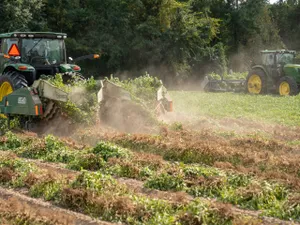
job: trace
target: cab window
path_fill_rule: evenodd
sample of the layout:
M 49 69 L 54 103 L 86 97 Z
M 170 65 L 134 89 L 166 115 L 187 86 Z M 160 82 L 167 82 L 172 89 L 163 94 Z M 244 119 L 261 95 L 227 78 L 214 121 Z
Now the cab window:
M 294 57 L 294 55 L 289 53 L 284 53 L 286 54 L 278 54 L 277 57 L 277 63 L 282 64 L 284 64 L 293 63 Z
M 274 59 L 275 61 L 274 54 L 263 54 L 262 57 L 263 64 L 267 66 L 271 66 L 274 65 Z

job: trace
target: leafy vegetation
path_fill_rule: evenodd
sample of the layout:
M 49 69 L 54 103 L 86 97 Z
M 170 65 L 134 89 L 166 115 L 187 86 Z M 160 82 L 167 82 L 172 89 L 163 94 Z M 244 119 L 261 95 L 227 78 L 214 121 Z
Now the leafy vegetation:
M 241 80 L 246 79 L 246 78 L 248 74 L 247 72 L 242 72 L 244 73 L 235 73 L 229 74 L 229 73 L 222 76 L 218 74 L 214 73 L 211 73 L 207 76 L 209 76 L 214 79 L 217 80 L 221 80 L 223 78 L 225 80 Z
M 146 105 L 149 108 L 153 107 L 156 102 L 156 97 L 158 89 L 160 88 L 162 84 L 158 78 L 156 77 L 150 76 L 147 72 L 145 75 L 137 77 L 138 78 L 123 80 L 121 82 L 119 78 L 113 78 L 109 80 L 120 86 L 129 92 L 134 100 L 141 103 Z
M 189 214 L 189 218 L 209 222 L 215 222 L 219 224 L 228 224 L 235 218 L 232 216 L 224 216 L 213 206 L 210 203 L 196 199 L 188 203 L 171 203 L 166 201 L 148 198 L 148 197 L 136 195 L 124 186 L 119 184 L 115 179 L 110 176 L 102 174 L 98 172 L 90 172 L 84 171 L 71 180 L 67 177 L 48 174 L 50 173 L 37 168 L 34 173 L 28 170 L 31 166 L 21 159 L 2 157 L 0 160 L 0 174 L 2 178 L 4 174 L 3 169 L 8 169 L 12 170 L 10 179 L 2 180 L 1 185 L 13 187 L 14 179 L 20 177 L 20 171 L 26 170 L 25 176 L 20 180 L 18 187 L 28 188 L 30 197 L 41 198 L 47 201 L 51 201 L 68 208 L 76 211 L 80 211 L 92 216 L 99 217 L 104 220 L 114 222 L 124 222 L 130 224 L 172 224 L 186 221 L 184 215 Z
M 77 192 L 83 188 L 89 191 L 101 192 L 105 189 L 112 191 L 118 186 L 114 180 L 110 177 L 111 175 L 137 179 L 145 181 L 145 187 L 166 191 L 184 191 L 196 197 L 204 197 L 215 198 L 224 203 L 230 203 L 246 209 L 260 210 L 265 215 L 277 217 L 283 219 L 288 219 L 292 218 L 296 220 L 299 213 L 299 205 L 294 203 L 293 199 L 297 198 L 298 192 L 292 191 L 288 185 L 283 185 L 278 183 L 265 181 L 258 179 L 254 176 L 240 173 L 228 172 L 218 169 L 197 164 L 193 165 L 181 163 L 169 163 L 165 162 L 159 166 L 150 158 L 146 162 L 140 155 L 119 147 L 110 143 L 100 142 L 93 148 L 87 148 L 80 150 L 76 150 L 62 141 L 49 135 L 44 138 L 43 153 L 37 148 L 29 138 L 21 139 L 9 132 L 6 136 L 1 145 L 3 150 L 7 150 L 12 151 L 21 156 L 26 156 L 30 158 L 38 158 L 47 161 L 65 163 L 67 168 L 78 170 L 85 169 L 99 172 L 94 173 L 89 171 L 84 172 L 66 189 L 64 184 L 59 181 L 51 179 L 44 179 L 40 182 L 35 182 L 30 191 L 31 195 L 35 197 L 43 197 L 44 199 L 58 202 L 62 201 L 70 207 L 78 207 L 85 211 L 87 207 L 95 213 L 97 207 L 96 203 L 89 202 L 89 193 Z M 22 182 L 32 170 L 28 164 L 26 168 L 15 170 L 20 174 L 15 178 L 9 183 L 15 187 L 22 187 Z M 70 198 L 69 194 L 85 194 L 81 198 L 79 203 L 75 199 Z M 121 186 L 116 193 L 128 193 Z M 121 220 L 124 221 L 127 216 L 121 215 Z M 103 217 L 107 220 L 115 220 L 110 217 Z M 12 164 L 11 169 L 19 165 Z M 115 210 L 108 215 L 115 215 Z M 129 197 L 130 201 L 138 201 Z M 105 183 L 97 184 L 98 180 Z M 34 148 L 39 154 L 34 154 Z M 2 166 L 8 166 L 11 164 L 5 164 Z M 74 206 L 73 201 L 77 202 Z
M 141 74 L 146 68 L 150 68 L 149 72 L 157 74 L 166 81 L 173 84 L 190 76 L 200 77 L 213 71 L 220 74 L 227 74 L 229 68 L 235 71 L 244 71 L 250 64 L 250 60 L 256 59 L 260 49 L 280 48 L 299 49 L 299 32 L 298 23 L 299 1 L 278 1 L 275 5 L 263 0 L 236 1 L 214 0 L 210 1 L 196 0 L 172 1 L 166 0 L 152 1 L 148 0 L 136 1 L 105 0 L 100 6 L 97 0 L 64 0 L 32 1 L 20 0 L 17 5 L 10 1 L 4 0 L 0 6 L 0 32 L 23 31 L 65 31 L 69 36 L 67 43 L 70 56 L 74 57 L 92 53 L 103 53 L 100 62 L 82 63 L 86 75 L 106 76 L 118 72 L 129 77 L 134 77 Z
M 92 152 L 95 154 L 100 154 L 106 162 L 109 158 L 124 158 L 122 159 L 130 158 L 131 156 L 131 152 L 126 149 L 120 148 L 120 147 L 113 144 L 101 141 L 93 148 Z
M 97 92 L 99 89 L 93 77 L 86 79 L 80 79 L 80 77 L 76 77 L 72 79 L 66 84 L 64 82 L 61 74 L 57 74 L 53 77 L 49 76 L 49 77 L 46 76 L 42 78 L 47 80 L 55 86 L 67 92 L 69 95 L 70 100 L 66 103 L 59 104 L 63 111 L 65 113 L 75 122 L 80 123 L 93 124 L 95 121 L 98 107 L 97 96 Z

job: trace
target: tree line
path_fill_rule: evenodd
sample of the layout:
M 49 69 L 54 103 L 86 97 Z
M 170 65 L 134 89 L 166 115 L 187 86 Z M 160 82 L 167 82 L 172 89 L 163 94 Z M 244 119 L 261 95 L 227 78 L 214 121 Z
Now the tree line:
M 112 74 L 126 75 L 132 77 L 140 75 L 145 71 L 171 81 L 193 77 L 200 77 L 209 72 L 225 73 L 229 70 L 238 71 L 245 71 L 249 66 L 251 62 L 259 57 L 259 51 L 265 49 L 284 48 L 296 50 L 300 50 L 300 0 L 279 0 L 276 4 L 271 4 L 266 0 L 2 0 L 0 4 L 0 33 L 16 31 L 47 31 L 64 32 L 68 34 L 66 42 L 69 56 L 76 57 L 84 54 L 101 53 L 101 59 L 96 61 L 83 62 L 82 66 L 86 75 L 105 76 Z

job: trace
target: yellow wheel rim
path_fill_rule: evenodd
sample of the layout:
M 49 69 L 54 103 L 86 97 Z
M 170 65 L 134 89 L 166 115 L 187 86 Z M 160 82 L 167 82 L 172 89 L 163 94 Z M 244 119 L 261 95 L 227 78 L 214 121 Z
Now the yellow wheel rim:
M 261 92 L 262 88 L 262 81 L 260 77 L 258 75 L 254 74 L 252 75 L 251 75 L 248 81 L 248 89 L 249 93 L 254 94 L 259 94 Z
M 279 91 L 280 95 L 285 96 L 289 95 L 290 93 L 290 86 L 288 82 L 284 81 L 280 83 L 279 87 Z
M 2 101 L 3 97 L 4 97 L 12 93 L 13 92 L 13 88 L 10 84 L 9 82 L 3 82 L 1 86 L 0 87 L 0 101 Z
M 6 81 L 2 83 L 0 87 L 0 100 L 1 102 L 3 98 L 8 95 L 12 93 L 13 92 L 13 88 L 9 82 Z M 5 118 L 7 117 L 3 114 L 0 114 L 0 117 Z

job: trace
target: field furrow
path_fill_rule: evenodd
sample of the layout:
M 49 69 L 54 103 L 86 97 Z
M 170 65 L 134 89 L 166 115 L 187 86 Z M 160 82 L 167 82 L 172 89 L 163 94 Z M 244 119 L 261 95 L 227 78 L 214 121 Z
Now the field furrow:
M 117 182 L 121 185 L 126 185 L 128 189 L 132 190 L 135 194 L 141 194 L 151 198 L 165 200 L 175 203 L 186 203 L 191 201 L 195 198 L 183 192 L 175 192 L 161 191 L 154 189 L 144 188 L 144 182 L 133 179 L 115 178 Z M 231 209 L 230 210 L 233 215 L 238 216 L 247 215 L 253 218 L 252 219 L 256 218 L 265 224 L 290 224 L 292 222 L 288 222 L 269 217 L 264 217 L 266 216 L 261 217 L 259 211 L 254 211 L 237 208 L 229 204 L 223 206 L 222 204 L 214 199 L 204 198 L 199 198 L 204 202 L 209 202 L 217 205 L 220 207 L 227 207 L 227 210 Z M 61 167 L 56 164 L 52 163 L 41 162 L 36 160 L 32 160 L 25 159 L 25 160 L 36 165 L 41 168 L 50 171 L 54 171 L 58 173 L 73 176 L 80 174 L 80 172 L 71 170 Z M 295 222 L 293 224 L 300 224 Z M 63 164 L 60 165 L 63 166 Z
M 108 225 L 112 225 L 112 223 L 101 221 L 97 221 L 87 216 L 58 207 L 51 204 L 47 202 L 42 201 L 38 199 L 34 199 L 9 189 L 5 189 L 0 187 L 0 220 L 1 224 L 5 224 L 5 220 L 9 224 L 20 224 L 21 222 L 25 224 L 59 224 L 64 225 L 73 224 Z
M 236 138 L 224 138 L 213 134 L 208 131 L 202 132 L 185 131 L 179 132 L 166 131 L 165 136 L 133 134 L 105 133 L 93 131 L 80 132 L 80 139 L 89 143 L 96 143 L 100 139 L 113 142 L 121 146 L 137 152 L 144 152 L 156 154 L 162 156 L 165 160 L 174 161 L 178 161 L 186 163 L 198 163 L 225 169 L 233 170 L 249 174 L 253 174 L 264 179 L 271 180 L 275 180 L 287 184 L 296 189 L 300 189 L 300 157 L 294 157 L 300 155 L 298 148 L 289 146 L 275 140 L 265 140 L 261 138 L 254 137 Z
M 228 203 L 243 209 L 243 214 L 257 217 L 270 216 L 288 220 L 299 220 L 299 202 L 297 203 L 299 193 L 292 191 L 291 186 L 273 182 L 269 183 L 259 179 L 253 175 L 238 173 L 228 170 L 222 170 L 199 164 L 171 163 L 156 155 L 130 151 L 108 143 L 100 142 L 93 147 L 76 145 L 69 140 L 59 139 L 49 136 L 42 139 L 33 139 L 27 135 L 19 137 L 9 134 L 2 139 L 2 150 L 13 152 L 19 156 L 34 159 L 40 159 L 55 164 L 46 164 L 34 161 L 36 165 L 47 170 L 68 176 L 70 184 L 78 183 L 78 179 L 91 179 L 96 183 L 99 179 L 110 180 L 113 184 L 110 188 L 127 196 L 128 204 L 133 201 L 132 205 L 141 204 L 131 198 L 143 198 L 140 193 L 153 201 L 169 200 L 163 204 L 175 204 L 177 209 L 171 213 L 173 218 L 182 218 L 177 214 L 193 204 L 199 204 L 199 201 L 219 210 L 224 208 L 222 203 Z M 113 222 L 119 220 L 123 222 L 129 222 L 120 215 L 112 218 Z M 85 212 L 85 207 L 90 207 L 92 202 L 86 202 L 83 208 L 74 208 Z M 235 216 L 239 215 L 233 206 L 229 214 Z M 64 167 L 74 170 L 88 170 L 80 173 L 64 169 Z M 194 198 L 189 197 L 181 192 L 191 194 Z M 212 202 L 206 198 L 218 199 Z M 146 188 L 157 189 L 151 192 Z M 255 210 L 248 213 L 246 209 Z M 103 198 L 103 189 L 100 194 Z M 117 177 L 123 177 L 128 179 L 121 179 Z M 111 195 L 106 192 L 105 196 Z M 67 207 L 74 207 L 72 204 Z M 113 197 L 119 199 L 119 196 Z M 135 178 L 130 180 L 127 178 Z

